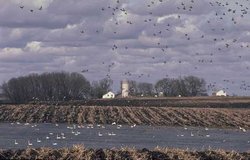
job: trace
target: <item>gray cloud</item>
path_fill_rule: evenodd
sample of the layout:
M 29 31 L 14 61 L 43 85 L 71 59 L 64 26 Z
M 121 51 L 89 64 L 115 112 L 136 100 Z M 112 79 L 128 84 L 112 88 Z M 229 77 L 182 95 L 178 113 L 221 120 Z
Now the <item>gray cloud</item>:
M 248 8 L 250 8 L 250 4 L 242 0 L 237 4 L 233 1 L 229 0 L 227 5 L 225 1 L 197 1 L 165 0 L 161 2 L 157 0 L 150 1 L 140 0 L 133 1 L 127 0 L 114 1 L 100 0 L 96 1 L 84 0 L 39 0 L 35 1 L 29 0 L 14 0 L 8 1 L 0 0 L 0 83 L 12 77 L 34 73 L 65 70 L 79 72 L 84 68 L 90 71 L 83 74 L 90 80 L 97 80 L 103 78 L 108 74 L 115 80 L 114 90 L 119 88 L 119 80 L 126 78 L 141 81 L 154 82 L 161 78 L 167 77 L 175 77 L 189 75 L 194 75 L 205 78 L 208 83 L 216 82 L 217 89 L 226 88 L 229 93 L 235 93 L 243 95 L 250 93 L 244 90 L 238 88 L 243 81 L 250 83 L 249 73 L 250 65 L 250 57 L 249 53 L 250 45 L 250 28 Z M 236 83 L 224 83 L 225 78 Z M 132 76 L 126 76 L 124 72 L 130 72 Z M 19 6 L 24 6 L 23 10 Z M 42 10 L 38 9 L 42 6 Z M 142 74 L 141 78 L 137 78 Z

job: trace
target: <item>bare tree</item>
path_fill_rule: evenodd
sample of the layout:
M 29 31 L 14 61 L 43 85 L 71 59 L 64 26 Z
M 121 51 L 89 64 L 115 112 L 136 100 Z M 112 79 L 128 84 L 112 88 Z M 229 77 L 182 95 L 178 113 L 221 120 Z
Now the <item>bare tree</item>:
M 176 79 L 165 78 L 160 80 L 155 84 L 155 88 L 158 93 L 161 92 L 163 92 L 165 96 L 179 96 L 177 95 L 186 96 L 202 96 L 207 95 L 206 87 L 206 83 L 204 79 L 193 76 L 189 76 L 182 78 L 180 77 Z
M 51 73 L 44 73 L 40 75 L 36 74 L 32 74 L 27 76 L 15 78 L 10 79 L 9 81 L 4 83 L 2 86 L 4 94 L 14 103 L 25 103 L 31 101 L 37 100 L 48 101 L 48 100 L 53 101 L 58 101 L 69 100 L 73 99 L 76 100 L 85 99 L 90 97 L 90 92 L 91 88 L 90 84 L 83 75 L 78 73 L 56 72 Z
M 207 95 L 206 84 L 205 80 L 204 79 L 193 76 L 188 76 L 183 78 L 187 92 L 187 95 L 190 96 L 198 96 L 198 95 L 200 96 Z
M 147 96 L 152 96 L 154 93 L 154 88 L 152 83 L 141 82 L 137 84 L 137 89 L 138 91 L 137 92 L 142 95 Z
M 132 96 L 137 96 L 138 95 L 137 82 L 132 80 L 131 80 L 129 82 L 128 80 L 129 86 L 129 95 Z
M 112 87 L 113 81 L 109 78 L 105 78 L 99 81 L 96 81 L 92 82 L 92 97 L 96 98 L 100 98 L 109 91 L 111 90 L 111 85 Z

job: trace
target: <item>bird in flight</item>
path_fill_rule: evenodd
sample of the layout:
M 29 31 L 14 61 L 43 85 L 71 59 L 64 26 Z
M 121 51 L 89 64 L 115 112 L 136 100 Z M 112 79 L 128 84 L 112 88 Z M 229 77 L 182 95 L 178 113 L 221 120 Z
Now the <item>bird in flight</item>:
M 88 69 L 83 69 L 81 72 L 83 73 L 88 72 Z

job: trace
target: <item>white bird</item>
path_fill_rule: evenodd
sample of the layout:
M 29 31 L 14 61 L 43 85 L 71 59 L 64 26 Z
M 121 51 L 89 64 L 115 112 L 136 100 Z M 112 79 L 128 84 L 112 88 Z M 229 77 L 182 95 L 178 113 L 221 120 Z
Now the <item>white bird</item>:
M 194 135 L 191 131 L 191 137 L 195 136 Z
M 113 122 L 112 125 L 116 125 L 116 122 Z
M 102 137 L 100 136 L 103 136 L 103 134 L 99 132 L 98 135 L 98 136 Z
M 46 136 L 46 139 L 50 139 L 50 137 L 48 136 Z
M 115 136 L 116 134 L 112 132 L 110 133 L 109 131 L 108 134 L 110 136 Z
M 73 135 L 77 136 L 80 134 L 76 133 Z
M 55 141 L 53 144 L 54 146 L 58 144 L 56 143 Z
M 18 145 L 18 143 L 15 139 L 15 145 Z
M 56 139 L 61 139 L 60 135 L 59 137 L 58 135 L 58 133 Z
M 211 136 L 207 134 L 206 137 L 210 137 Z
M 206 132 L 208 129 L 206 126 L 205 128 Z
M 131 124 L 131 128 L 137 127 L 136 126 L 136 124 L 132 125 Z
M 41 140 L 37 138 L 37 142 L 40 143 L 41 143 Z
M 246 129 L 242 127 L 240 127 L 238 128 L 244 132 L 246 132 Z
M 67 128 L 72 130 L 73 128 L 74 127 L 68 126 L 67 127 Z
M 79 128 L 85 128 L 83 127 L 85 126 L 81 125 L 76 126 Z
M 123 125 L 117 125 L 117 129 L 120 129 L 122 126 Z
M 28 139 L 28 146 L 32 146 L 33 145 Z
M 53 133 L 51 132 L 48 134 L 53 135 Z

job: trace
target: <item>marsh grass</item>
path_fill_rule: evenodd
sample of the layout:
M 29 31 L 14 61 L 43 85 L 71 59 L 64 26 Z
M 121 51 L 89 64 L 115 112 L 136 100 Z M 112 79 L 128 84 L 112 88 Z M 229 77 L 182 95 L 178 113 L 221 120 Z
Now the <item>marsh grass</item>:
M 55 160 L 67 160 L 71 159 L 82 160 L 80 159 L 89 160 L 140 160 L 197 160 L 250 160 L 250 152 L 239 153 L 234 151 L 216 150 L 211 149 L 202 151 L 198 151 L 186 149 L 187 150 L 172 148 L 162 148 L 158 147 L 152 150 L 149 150 L 145 148 L 140 149 L 125 147 L 119 149 L 115 148 L 109 149 L 94 149 L 86 148 L 81 145 L 75 145 L 71 148 L 63 148 L 59 149 L 45 148 L 41 148 L 33 149 L 35 148 L 30 148 L 19 150 L 0 150 L 0 159 L 32 159 Z

